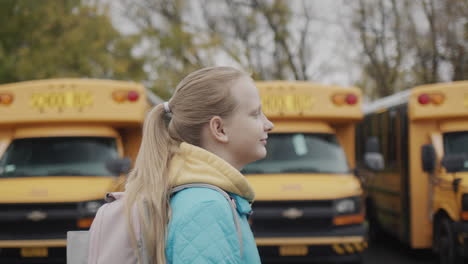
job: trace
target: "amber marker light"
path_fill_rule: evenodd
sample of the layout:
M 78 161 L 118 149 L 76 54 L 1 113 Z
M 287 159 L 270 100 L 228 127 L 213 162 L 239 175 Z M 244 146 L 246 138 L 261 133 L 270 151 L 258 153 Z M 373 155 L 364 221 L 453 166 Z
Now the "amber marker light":
M 113 92 L 112 96 L 114 101 L 116 101 L 118 103 L 122 103 L 126 101 L 127 99 L 127 92 L 125 91 L 116 91 L 114 92 Z
M 346 102 L 347 96 L 344 94 L 336 94 L 332 96 L 332 102 L 336 105 L 340 106 L 345 104 Z
M 13 95 L 11 94 L 0 94 L 0 105 L 9 105 L 13 103 L 14 99 Z
M 336 225 L 344 225 L 359 224 L 363 222 L 364 222 L 364 214 L 360 213 L 362 214 L 344 215 L 335 216 L 333 220 L 333 224 Z
M 439 93 L 435 93 L 430 95 L 431 98 L 431 102 L 436 105 L 439 105 L 443 103 L 445 99 L 445 96 L 443 94 Z
M 77 226 L 80 228 L 89 228 L 91 225 L 94 219 L 95 218 L 82 218 L 77 221 Z
M 461 216 L 462 220 L 467 221 L 468 221 L 468 211 L 462 211 Z

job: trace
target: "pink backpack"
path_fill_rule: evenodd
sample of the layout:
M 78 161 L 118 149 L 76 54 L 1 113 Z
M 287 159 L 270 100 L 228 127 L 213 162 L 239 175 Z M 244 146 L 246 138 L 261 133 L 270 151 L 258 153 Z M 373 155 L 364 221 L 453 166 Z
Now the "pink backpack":
M 90 229 L 88 264 L 111 263 L 138 263 L 136 254 L 131 244 L 130 235 L 128 231 L 128 227 L 125 214 L 124 196 L 124 192 L 108 193 L 105 199 L 107 203 L 102 206 L 98 211 Z M 136 212 L 132 217 L 135 229 L 135 234 L 137 238 L 139 251 L 143 254 L 143 247 L 141 242 L 139 222 Z M 143 255 L 141 259 L 146 259 Z
M 67 234 L 67 264 L 106 264 L 110 263 L 115 264 L 127 264 L 138 263 L 138 258 L 131 244 L 130 236 L 125 215 L 124 192 L 115 192 L 113 193 L 108 193 L 105 198 L 106 202 L 98 211 L 91 227 L 89 231 L 69 231 Z M 171 194 L 187 188 L 196 187 L 210 188 L 219 192 L 228 200 L 232 210 L 240 243 L 242 256 L 242 238 L 239 221 L 236 210 L 236 202 L 225 191 L 216 186 L 208 184 L 195 183 L 182 185 L 172 189 Z M 150 263 L 141 237 L 138 216 L 136 213 L 132 216 L 136 235 L 138 252 L 142 258 L 142 264 L 146 264 Z

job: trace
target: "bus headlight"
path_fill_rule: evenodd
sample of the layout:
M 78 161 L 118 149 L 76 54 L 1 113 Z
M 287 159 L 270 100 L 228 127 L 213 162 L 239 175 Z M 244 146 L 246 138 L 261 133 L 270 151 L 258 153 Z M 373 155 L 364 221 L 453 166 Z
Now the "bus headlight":
M 337 200 L 334 203 L 335 218 L 334 216 L 333 220 L 333 224 L 338 226 L 343 225 L 362 224 L 365 219 L 363 211 L 361 209 L 361 198 L 358 196 L 355 197 L 351 197 Z
M 335 212 L 338 214 L 348 214 L 357 213 L 360 206 L 359 205 L 359 197 L 352 197 L 354 198 L 349 198 L 337 200 L 335 203 Z
M 89 216 L 94 216 L 98 210 L 105 202 L 104 200 L 95 200 L 93 201 L 89 201 L 81 203 L 79 207 L 80 212 L 84 215 Z
M 96 201 L 92 201 L 85 203 L 85 208 L 88 213 L 95 214 L 102 205 L 102 202 Z

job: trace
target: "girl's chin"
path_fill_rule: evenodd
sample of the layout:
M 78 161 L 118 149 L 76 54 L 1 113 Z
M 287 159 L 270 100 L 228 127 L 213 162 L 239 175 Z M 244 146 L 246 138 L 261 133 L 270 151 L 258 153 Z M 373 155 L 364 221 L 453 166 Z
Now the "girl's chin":
M 257 160 L 259 160 L 265 158 L 267 154 L 266 148 L 262 146 L 262 149 L 258 151 L 258 156 Z
M 251 158 L 248 163 L 252 163 L 254 162 L 265 158 L 267 154 L 266 148 L 263 146 L 262 146 L 258 148 L 255 153 L 251 153 L 250 155 L 247 155 Z

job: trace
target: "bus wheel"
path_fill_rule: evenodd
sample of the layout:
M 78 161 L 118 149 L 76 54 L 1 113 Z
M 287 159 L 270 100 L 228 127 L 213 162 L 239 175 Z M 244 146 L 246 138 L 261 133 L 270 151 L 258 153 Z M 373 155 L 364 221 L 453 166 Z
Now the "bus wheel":
M 368 236 L 370 242 L 373 243 L 377 243 L 382 240 L 381 235 L 382 237 L 382 232 L 379 225 L 378 221 L 374 217 L 370 217 L 368 221 L 369 225 Z
M 371 244 L 372 243 L 377 243 L 381 241 L 382 241 L 382 237 L 383 233 L 379 222 L 377 218 L 377 214 L 374 208 L 370 202 L 369 202 L 367 206 L 368 210 L 367 212 L 368 218 L 368 238 Z
M 462 263 L 461 257 L 458 253 L 458 245 L 456 241 L 456 237 L 455 233 L 453 229 L 451 220 L 446 217 L 442 218 L 438 227 L 439 242 L 438 247 L 439 245 L 439 264 L 457 264 Z

